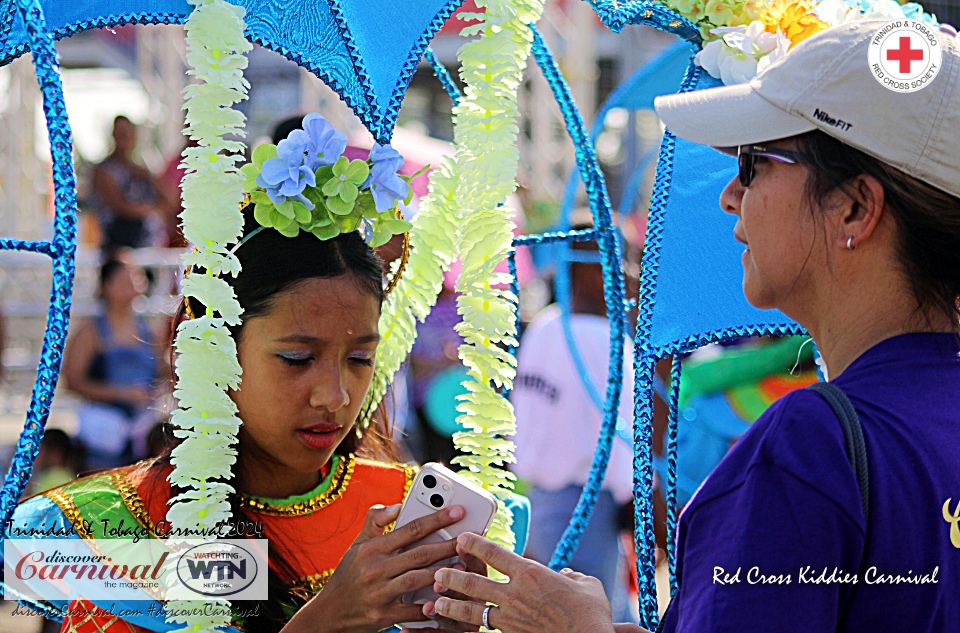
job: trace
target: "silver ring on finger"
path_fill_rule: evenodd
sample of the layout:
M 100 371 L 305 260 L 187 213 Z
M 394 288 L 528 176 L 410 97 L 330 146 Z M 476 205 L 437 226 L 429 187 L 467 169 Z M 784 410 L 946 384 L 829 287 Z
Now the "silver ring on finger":
M 482 623 L 483 627 L 488 629 L 492 629 L 492 628 L 489 622 L 489 616 L 490 612 L 495 605 L 487 605 L 482 614 Z

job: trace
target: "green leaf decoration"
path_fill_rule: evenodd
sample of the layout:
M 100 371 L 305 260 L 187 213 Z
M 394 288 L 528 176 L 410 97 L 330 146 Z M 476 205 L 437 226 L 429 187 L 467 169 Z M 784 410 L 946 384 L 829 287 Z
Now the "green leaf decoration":
M 284 227 L 278 227 L 277 230 L 283 235 L 287 237 L 296 237 L 300 230 L 300 226 L 293 220 L 288 226 Z
M 268 160 L 277 156 L 277 150 L 275 145 L 271 144 L 261 144 L 253 151 L 252 158 L 253 162 L 258 168 L 262 169 L 263 164 Z
M 337 219 L 337 223 L 340 233 L 345 233 L 355 231 L 360 227 L 361 218 L 352 216 L 342 216 Z
M 288 199 L 279 205 L 275 205 L 276 210 L 287 218 L 291 220 L 295 219 L 295 213 L 292 200 Z
M 281 213 L 275 206 L 270 215 L 270 226 L 272 226 L 278 230 L 284 229 L 295 223 L 293 217 L 289 218 L 282 213 Z
M 300 224 L 309 224 L 312 218 L 312 212 L 303 203 L 296 201 L 292 201 L 295 220 Z
M 357 198 L 359 193 L 358 186 L 348 180 L 340 184 L 339 196 L 344 202 L 353 204 Z
M 333 177 L 333 170 L 332 166 L 326 165 L 318 168 L 315 172 L 315 177 L 317 183 L 325 182 Z
M 374 235 L 370 245 L 374 248 L 381 246 L 389 242 L 393 235 L 388 228 L 381 223 L 377 223 L 374 227 Z
M 276 211 L 275 207 L 268 200 L 266 203 L 262 202 L 257 203 L 254 208 L 254 218 L 260 225 L 269 227 L 273 225 L 272 220 L 272 216 Z
M 349 215 L 353 210 L 354 206 L 352 202 L 345 202 L 338 196 L 333 197 L 329 197 L 325 199 L 325 203 L 328 210 L 335 215 Z
M 349 163 L 349 165 L 344 174 L 348 180 L 357 183 L 362 184 L 370 174 L 370 168 L 366 161 L 355 159 Z
M 332 168 L 333 175 L 338 177 L 342 175 L 345 175 L 347 170 L 350 165 L 350 161 L 345 156 L 341 156 L 335 163 Z
M 266 192 L 259 189 L 251 193 L 251 201 L 257 205 L 264 204 L 272 206 L 273 204 Z
M 241 167 L 241 172 L 244 176 L 244 193 L 251 193 L 257 190 L 258 186 L 255 180 L 260 173 L 260 168 L 252 163 L 248 163 Z
M 337 176 L 329 180 L 323 185 L 321 190 L 324 196 L 330 197 L 337 196 L 339 193 L 342 182 Z
M 340 229 L 336 224 L 330 223 L 328 225 L 312 229 L 311 232 L 318 238 L 322 240 L 332 239 L 334 237 L 340 234 Z

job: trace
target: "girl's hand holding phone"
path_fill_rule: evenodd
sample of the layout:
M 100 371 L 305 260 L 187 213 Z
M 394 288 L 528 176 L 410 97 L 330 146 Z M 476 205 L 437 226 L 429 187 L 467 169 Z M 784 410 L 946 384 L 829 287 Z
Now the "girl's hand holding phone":
M 402 551 L 418 541 L 461 520 L 464 515 L 463 507 L 453 506 L 417 519 L 385 535 L 383 531 L 399 517 L 400 505 L 390 507 L 374 506 L 368 513 L 364 527 L 321 592 L 296 613 L 281 633 L 313 632 L 360 633 L 375 633 L 398 622 L 422 622 L 431 619 L 423 614 L 421 605 L 402 603 L 403 595 L 434 585 L 434 572 L 441 567 L 438 563 L 456 556 L 456 540 L 421 545 Z

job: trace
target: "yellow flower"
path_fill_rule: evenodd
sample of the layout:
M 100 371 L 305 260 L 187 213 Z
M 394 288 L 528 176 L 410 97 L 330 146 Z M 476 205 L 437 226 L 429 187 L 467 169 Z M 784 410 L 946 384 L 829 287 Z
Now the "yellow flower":
M 759 13 L 758 17 L 765 25 L 767 31 L 776 33 L 778 29 L 795 45 L 815 34 L 828 28 L 828 25 L 816 16 L 814 4 L 811 0 L 767 0 L 758 4 L 757 9 Z

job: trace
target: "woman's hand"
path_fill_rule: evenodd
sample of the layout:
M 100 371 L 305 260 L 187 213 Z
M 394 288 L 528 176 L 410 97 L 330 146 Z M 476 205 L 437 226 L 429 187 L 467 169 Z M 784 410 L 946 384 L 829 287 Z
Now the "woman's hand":
M 499 583 L 474 573 L 450 569 L 439 569 L 434 577 L 440 586 L 480 601 L 472 602 L 444 596 L 437 600 L 435 609 L 441 616 L 473 625 L 478 628 L 482 624 L 486 601 L 494 604 L 489 613 L 489 625 L 506 633 L 539 633 L 547 630 L 553 633 L 580 633 L 584 632 L 613 633 L 611 609 L 599 580 L 570 570 L 557 573 L 540 564 L 518 556 L 474 534 L 463 534 L 458 539 L 457 552 L 463 557 L 471 554 L 510 578 L 508 583 Z
M 335 572 L 319 594 L 298 611 L 284 629 L 283 633 L 305 632 L 374 633 L 399 622 L 425 621 L 430 619 L 422 613 L 422 605 L 401 603 L 404 594 L 433 585 L 437 562 L 456 556 L 456 541 L 450 540 L 441 543 L 422 545 L 401 553 L 402 549 L 438 530 L 454 524 L 463 517 L 463 508 L 453 507 L 416 520 L 387 534 L 385 530 L 399 515 L 400 505 L 390 507 L 374 506 L 368 513 L 364 527 L 337 567 Z

